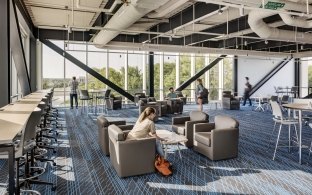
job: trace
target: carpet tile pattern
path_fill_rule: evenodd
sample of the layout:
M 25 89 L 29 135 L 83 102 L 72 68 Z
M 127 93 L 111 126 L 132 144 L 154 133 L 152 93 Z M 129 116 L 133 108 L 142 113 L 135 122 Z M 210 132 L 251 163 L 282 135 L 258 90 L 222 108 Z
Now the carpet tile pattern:
M 302 151 L 303 165 L 298 164 L 298 148 L 293 148 L 290 154 L 286 148 L 278 148 L 276 160 L 272 160 L 277 133 L 276 131 L 269 145 L 270 137 L 274 125 L 271 112 L 254 112 L 251 107 L 243 107 L 239 110 L 210 110 L 206 106 L 205 110 L 210 116 L 210 121 L 213 121 L 214 116 L 219 114 L 231 116 L 237 119 L 240 123 L 239 152 L 238 158 L 214 162 L 188 148 L 181 146 L 182 160 L 180 158 L 176 146 L 171 146 L 167 159 L 173 164 L 174 171 L 173 176 L 165 177 L 155 173 L 125 178 L 119 178 L 112 166 L 109 158 L 102 154 L 97 141 L 98 135 L 96 123 L 96 116 L 86 114 L 76 110 L 63 110 L 61 117 L 65 119 L 67 128 L 59 132 L 57 154 L 50 154 L 56 160 L 57 166 L 53 167 L 49 164 L 44 164 L 48 172 L 41 179 L 57 183 L 57 189 L 53 193 L 48 186 L 32 186 L 43 194 L 126 194 L 247 194 L 312 194 L 312 158 L 308 158 L 309 151 L 306 146 Z M 123 119 L 133 125 L 139 115 L 137 107 L 110 112 L 107 117 L 110 121 Z M 171 118 L 178 115 L 171 115 L 161 118 L 156 124 L 157 129 L 171 129 Z M 5 183 L 7 179 L 7 164 L 6 160 L 0 160 L 0 183 Z M 312 139 L 312 130 L 307 126 L 303 126 L 303 144 L 309 146 Z M 197 109 L 196 105 L 186 105 L 183 115 L 188 115 L 189 111 Z M 287 139 L 288 133 L 286 126 L 282 134 L 282 139 Z M 0 194 L 4 194 L 5 188 L 0 184 Z

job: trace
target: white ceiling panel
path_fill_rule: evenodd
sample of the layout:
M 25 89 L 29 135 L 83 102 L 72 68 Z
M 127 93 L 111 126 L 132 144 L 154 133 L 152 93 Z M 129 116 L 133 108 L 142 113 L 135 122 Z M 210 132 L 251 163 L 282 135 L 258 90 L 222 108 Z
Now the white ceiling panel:
M 68 25 L 68 21 L 70 26 L 71 24 L 72 26 L 72 15 L 71 11 L 65 10 L 54 9 L 35 7 L 31 7 L 31 10 L 33 15 L 34 21 L 33 21 L 36 26 L 61 26 Z M 89 26 L 94 15 L 94 14 L 95 13 L 74 11 L 74 26 Z

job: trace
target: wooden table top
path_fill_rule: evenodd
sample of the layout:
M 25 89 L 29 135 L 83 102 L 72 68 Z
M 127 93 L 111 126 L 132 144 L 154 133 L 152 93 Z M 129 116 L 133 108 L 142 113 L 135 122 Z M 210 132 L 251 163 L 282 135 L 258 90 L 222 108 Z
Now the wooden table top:
M 40 103 L 42 99 L 42 97 L 46 97 L 44 93 L 37 93 L 34 95 L 28 95 L 26 99 L 21 99 L 21 100 L 15 103 L 9 104 L 1 108 L 0 109 L 0 144 L 8 143 L 12 143 L 17 134 L 23 130 L 27 122 L 29 117 L 34 110 Z M 28 97 L 34 97 L 30 99 L 29 101 Z

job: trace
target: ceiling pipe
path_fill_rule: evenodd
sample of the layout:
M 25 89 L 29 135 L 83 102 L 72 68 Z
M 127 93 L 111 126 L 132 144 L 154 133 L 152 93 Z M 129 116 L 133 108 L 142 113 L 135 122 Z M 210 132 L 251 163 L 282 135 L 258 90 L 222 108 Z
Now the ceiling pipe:
M 190 0 L 171 0 L 165 4 L 152 12 L 147 15 L 150 18 L 162 18 L 166 16 L 168 14 L 174 10 L 175 10 L 183 5 L 189 1 Z
M 202 2 L 216 4 L 232 7 L 234 7 L 238 9 L 240 9 L 242 5 L 244 5 L 244 9 L 248 10 L 252 10 L 266 12 L 274 14 L 272 15 L 282 13 L 290 15 L 294 15 L 302 17 L 311 17 L 312 15 L 304 13 L 305 10 L 306 12 L 306 7 L 305 5 L 292 2 L 279 0 L 275 0 L 274 2 L 285 3 L 289 9 L 290 10 L 295 10 L 300 12 L 294 12 L 279 10 L 274 10 L 262 8 L 259 8 L 260 5 L 262 5 L 262 3 L 259 4 L 259 0 L 257 5 L 255 1 L 253 1 L 254 3 L 238 1 L 234 1 L 238 3 L 233 3 L 235 2 L 228 3 L 227 1 L 219 0 L 197 0 L 195 1 Z M 254 5 L 254 7 L 249 6 L 251 5 Z M 265 0 L 265 2 L 268 2 L 268 0 Z M 286 9 L 288 8 L 283 7 Z
M 104 27 L 104 29 L 107 28 L 113 28 L 122 31 L 128 28 L 141 18 L 153 10 L 157 9 L 158 8 L 168 2 L 168 0 L 130 0 L 132 1 L 128 4 L 123 4 L 119 9 L 111 18 Z M 93 40 L 97 47 L 101 48 L 102 47 L 109 42 L 119 34 L 119 32 L 117 31 L 113 31 L 101 30 L 95 37 Z
M 111 7 L 109 8 L 111 9 L 104 9 L 91 7 L 83 6 L 80 4 L 80 0 L 76 0 L 76 6 L 78 9 L 82 9 L 83 10 L 97 12 L 112 13 L 116 7 L 118 5 L 122 3 L 122 1 L 120 0 L 115 0 Z
M 115 49 L 141 51 L 165 52 L 180 53 L 185 53 L 206 54 L 206 53 L 213 54 L 221 54 L 219 55 L 225 54 L 229 55 L 246 56 L 259 56 L 263 57 L 264 56 L 272 58 L 283 58 L 292 56 L 293 54 L 289 53 L 275 52 L 257 51 L 247 50 L 227 49 L 221 48 L 196 47 L 192 46 L 168 45 L 163 45 L 165 44 L 159 45 L 152 44 L 134 43 L 128 43 L 111 41 L 111 42 L 104 46 L 103 47 L 103 48 L 108 49 Z
M 294 26 L 304 28 L 312 28 L 312 21 L 308 21 L 303 19 L 297 18 L 293 18 L 292 16 L 285 14 L 279 14 L 282 19 L 284 23 L 290 26 Z
M 172 30 L 165 33 L 163 33 L 158 36 L 151 38 L 150 39 L 143 42 L 144 43 L 150 42 L 152 40 L 162 36 L 163 34 L 167 34 L 168 33 L 173 32 L 174 35 L 176 35 L 174 34 L 180 30 L 183 31 L 183 29 L 187 26 L 195 24 L 195 23 L 203 20 L 207 18 L 215 15 L 219 13 L 219 10 L 216 10 L 210 13 L 200 17 L 196 19 L 184 24 L 173 29 Z M 222 7 L 220 10 L 224 11 L 228 9 L 228 7 Z M 224 34 L 219 34 L 220 36 L 224 36 Z M 196 33 L 195 31 L 194 33 Z

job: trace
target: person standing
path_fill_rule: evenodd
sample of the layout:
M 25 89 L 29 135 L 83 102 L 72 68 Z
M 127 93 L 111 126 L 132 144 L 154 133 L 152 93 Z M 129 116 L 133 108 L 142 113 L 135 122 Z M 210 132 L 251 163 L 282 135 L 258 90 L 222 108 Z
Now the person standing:
M 252 87 L 250 83 L 249 82 L 249 77 L 245 77 L 246 80 L 244 92 L 244 99 L 243 106 L 245 106 L 247 100 L 249 100 L 249 105 L 252 106 L 251 100 L 250 98 L 250 94 L 249 94 L 250 92 Z
M 196 90 L 197 102 L 199 106 L 199 111 L 203 111 L 203 95 L 204 87 L 202 83 L 202 79 L 197 79 L 197 83 L 198 83 L 196 87 Z
M 78 107 L 77 92 L 79 83 L 77 82 L 79 81 L 77 81 L 75 76 L 73 76 L 71 81 L 69 82 L 70 92 L 70 108 L 73 109 L 73 99 L 75 99 L 75 103 L 77 109 Z

